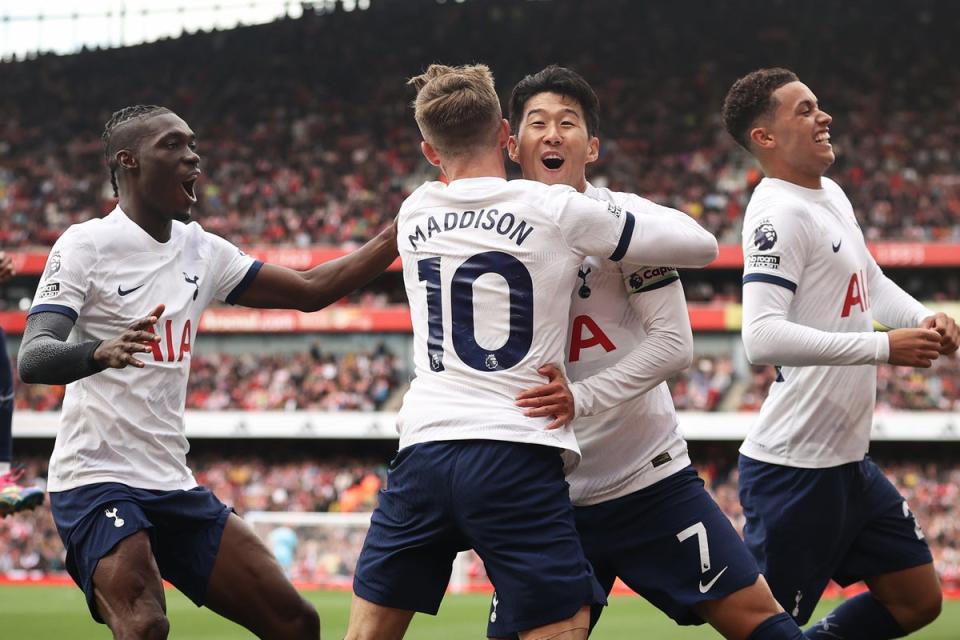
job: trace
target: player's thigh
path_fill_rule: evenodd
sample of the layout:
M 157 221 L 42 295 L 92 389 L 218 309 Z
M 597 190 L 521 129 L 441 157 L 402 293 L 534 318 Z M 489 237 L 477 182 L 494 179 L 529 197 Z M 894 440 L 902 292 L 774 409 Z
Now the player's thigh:
M 586 640 L 589 634 L 590 608 L 584 606 L 568 618 L 519 633 L 519 640 Z
M 344 640 L 400 640 L 404 635 L 415 612 L 410 610 L 387 607 L 370 602 L 354 594 L 351 605 L 348 630 Z
M 279 564 L 252 528 L 235 514 L 231 513 L 226 522 L 207 588 L 205 605 L 214 611 L 252 630 L 273 636 L 280 635 L 287 637 L 315 637 L 319 636 L 319 624 L 314 608 L 302 598 L 284 574 Z
M 753 584 L 714 600 L 705 601 L 695 605 L 694 609 L 699 616 L 728 640 L 746 640 L 762 622 L 784 611 L 773 595 L 763 576 L 759 575 Z
M 868 578 L 866 582 L 871 592 L 885 607 L 897 621 L 902 628 L 909 633 L 925 626 L 937 618 L 941 611 L 943 597 L 939 578 L 932 562 L 923 565 Z
M 567 619 L 586 605 L 605 602 L 605 597 L 586 559 L 576 530 L 561 458 L 557 450 L 541 446 L 490 441 L 477 443 L 462 453 L 452 491 L 458 498 L 456 510 L 459 527 L 483 561 L 503 608 L 496 612 L 504 631 L 518 632 Z
M 136 636 L 142 634 L 148 637 L 166 627 L 165 616 L 166 606 L 161 576 L 155 560 L 148 531 L 141 530 L 121 540 L 108 554 L 100 559 L 93 574 L 92 585 L 97 613 L 116 634 L 126 631 Z

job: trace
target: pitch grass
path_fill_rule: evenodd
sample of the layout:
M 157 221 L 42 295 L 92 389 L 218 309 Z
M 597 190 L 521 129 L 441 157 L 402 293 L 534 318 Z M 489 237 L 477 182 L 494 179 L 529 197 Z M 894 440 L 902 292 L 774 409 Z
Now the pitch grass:
M 0 638 L 35 640 L 82 640 L 111 638 L 106 626 L 95 624 L 88 615 L 80 590 L 70 587 L 22 586 L 1 586 L 0 591 Z M 638 597 L 622 596 L 613 598 L 591 640 L 660 640 L 720 638 L 710 627 L 678 627 L 657 610 Z M 417 615 L 406 637 L 414 640 L 482 639 L 490 599 L 482 595 L 447 595 L 438 617 Z M 229 640 L 254 638 L 248 632 L 204 609 L 198 609 L 178 592 L 168 589 L 167 598 L 172 640 Z M 324 639 L 331 640 L 342 638 L 346 627 L 350 594 L 341 592 L 310 591 L 304 594 L 316 605 L 321 617 Z M 919 640 L 955 640 L 960 638 L 960 601 L 946 601 L 942 615 L 933 625 L 911 636 Z M 822 614 L 837 604 L 833 601 L 821 604 L 817 613 Z

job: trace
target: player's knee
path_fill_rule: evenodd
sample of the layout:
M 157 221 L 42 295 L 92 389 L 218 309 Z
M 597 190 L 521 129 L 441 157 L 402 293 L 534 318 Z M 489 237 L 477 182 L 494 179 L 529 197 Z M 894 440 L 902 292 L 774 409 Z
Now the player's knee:
M 273 621 L 274 632 L 269 635 L 273 637 L 282 638 L 293 640 L 317 640 L 320 636 L 320 621 L 318 613 L 312 605 L 303 598 L 299 598 L 299 603 L 295 606 L 289 607 Z
M 136 614 L 122 624 L 120 629 L 114 630 L 114 639 L 119 640 L 166 640 L 170 631 L 169 619 L 161 612 L 146 612 Z
M 898 621 L 901 627 L 908 633 L 915 631 L 932 623 L 940 614 L 942 610 L 942 592 L 938 591 L 927 594 L 913 602 L 904 614 L 905 619 Z

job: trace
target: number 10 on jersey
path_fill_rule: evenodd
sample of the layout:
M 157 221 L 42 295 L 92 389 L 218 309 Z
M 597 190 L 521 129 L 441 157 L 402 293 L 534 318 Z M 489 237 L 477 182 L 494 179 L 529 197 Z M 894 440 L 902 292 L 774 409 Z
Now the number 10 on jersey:
M 457 355 L 464 364 L 478 371 L 496 371 L 509 369 L 521 361 L 530 350 L 533 336 L 533 310 L 532 279 L 526 266 L 514 256 L 497 250 L 476 254 L 463 262 L 455 272 L 450 283 L 451 340 Z M 474 282 L 484 274 L 497 274 L 505 280 L 509 289 L 509 335 L 504 343 L 496 349 L 488 349 L 477 342 L 475 332 L 474 301 Z M 441 257 L 420 259 L 417 264 L 419 280 L 425 281 L 428 318 L 428 331 L 427 350 L 431 370 L 437 372 L 444 371 L 443 284 L 441 280 Z

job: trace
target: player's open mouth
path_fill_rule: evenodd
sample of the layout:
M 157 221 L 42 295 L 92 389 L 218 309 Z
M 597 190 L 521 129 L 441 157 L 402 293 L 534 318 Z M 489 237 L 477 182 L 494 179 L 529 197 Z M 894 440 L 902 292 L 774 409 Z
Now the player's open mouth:
M 825 131 L 816 135 L 814 138 L 815 143 L 829 147 L 831 146 L 830 140 L 830 136 L 829 132 Z
M 564 163 L 564 159 L 560 154 L 549 152 L 541 155 L 541 161 L 548 170 L 554 171 L 559 170 Z
M 195 184 L 197 180 L 197 177 L 191 177 L 191 178 L 181 183 L 181 186 L 184 192 L 188 199 L 192 202 L 196 202 L 197 200 L 195 193 Z

